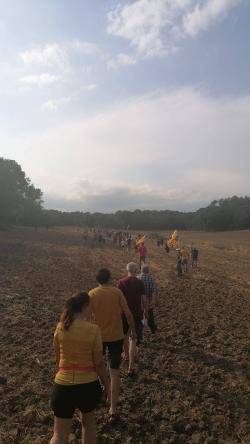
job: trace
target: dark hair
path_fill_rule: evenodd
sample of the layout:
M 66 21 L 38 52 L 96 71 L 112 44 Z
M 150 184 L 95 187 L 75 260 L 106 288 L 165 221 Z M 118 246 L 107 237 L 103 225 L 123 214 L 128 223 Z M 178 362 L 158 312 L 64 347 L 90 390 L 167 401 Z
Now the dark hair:
M 90 299 L 89 295 L 85 292 L 79 292 L 74 295 L 66 301 L 65 305 L 64 310 L 60 318 L 61 325 L 63 330 L 68 330 L 70 327 L 74 319 L 74 315 L 81 312 L 84 307 L 88 305 L 89 305 Z
M 109 282 L 111 277 L 111 273 L 110 273 L 109 269 L 105 268 L 100 268 L 102 269 L 99 269 L 96 275 L 96 279 L 99 284 L 105 284 Z

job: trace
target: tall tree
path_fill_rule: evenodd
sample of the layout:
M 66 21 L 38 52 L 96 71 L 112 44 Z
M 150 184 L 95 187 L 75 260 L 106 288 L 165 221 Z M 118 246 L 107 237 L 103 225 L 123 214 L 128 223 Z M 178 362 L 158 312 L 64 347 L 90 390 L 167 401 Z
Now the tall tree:
M 4 227 L 18 223 L 24 223 L 27 225 L 36 225 L 42 208 L 42 193 L 40 189 L 34 187 L 26 176 L 20 165 L 16 161 L 8 159 L 0 158 L 0 227 Z

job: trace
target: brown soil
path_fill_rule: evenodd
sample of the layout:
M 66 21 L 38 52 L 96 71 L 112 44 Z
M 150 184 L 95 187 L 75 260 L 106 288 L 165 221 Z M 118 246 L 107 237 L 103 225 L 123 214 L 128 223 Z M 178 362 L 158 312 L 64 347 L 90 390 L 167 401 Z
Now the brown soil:
M 126 364 L 122 366 L 122 393 L 120 405 L 121 422 L 112 428 L 106 423 L 106 407 L 101 407 L 98 412 L 98 443 L 173 443 L 177 444 L 196 443 L 250 443 L 248 381 L 248 344 L 250 277 L 250 231 L 232 233 L 185 233 L 181 236 L 188 242 L 195 241 L 200 248 L 200 263 L 198 269 L 189 273 L 181 280 L 176 279 L 174 269 L 175 255 L 172 251 L 169 256 L 152 241 L 148 242 L 150 266 L 159 283 L 160 295 L 156 313 L 158 332 L 154 337 L 146 330 L 137 365 L 138 375 L 134 381 L 129 381 L 126 376 Z M 0 376 L 7 378 L 7 385 L 0 385 L 0 444 L 47 444 L 52 433 L 53 417 L 49 407 L 49 400 L 55 369 L 52 341 L 53 333 L 63 302 L 73 292 L 81 289 L 88 290 L 95 285 L 95 270 L 104 265 L 110 267 L 115 281 L 124 274 L 126 262 L 135 258 L 135 253 L 123 253 L 106 245 L 102 248 L 83 245 L 81 234 L 74 229 L 39 231 L 19 229 L 0 233 L 0 306 L 1 312 L 0 335 Z M 79 443 L 80 433 L 78 415 L 76 414 L 73 424 L 71 443 Z

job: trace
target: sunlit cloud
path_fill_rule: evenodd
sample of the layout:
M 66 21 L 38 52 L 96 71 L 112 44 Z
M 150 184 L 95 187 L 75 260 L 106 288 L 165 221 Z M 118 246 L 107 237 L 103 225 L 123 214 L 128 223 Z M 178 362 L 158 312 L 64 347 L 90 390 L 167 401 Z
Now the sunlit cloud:
M 209 29 L 215 22 L 224 18 L 230 10 L 239 5 L 242 0 L 205 0 L 201 3 L 196 0 L 135 0 L 122 5 L 119 4 L 108 12 L 107 17 L 107 33 L 122 38 L 128 41 L 135 50 L 138 57 L 148 57 L 163 56 L 174 52 L 178 46 L 178 42 L 187 37 L 195 37 L 201 32 Z
M 63 47 L 56 43 L 52 43 L 54 44 L 49 44 L 44 46 L 32 48 L 32 49 L 21 52 L 20 56 L 25 65 L 36 65 L 48 67 L 55 67 L 60 69 L 64 69 L 68 63 L 68 57 L 67 53 Z
M 42 73 L 44 74 L 36 75 L 28 75 L 23 77 L 19 79 L 21 83 L 28 85 L 41 86 L 45 86 L 56 82 L 61 81 L 61 76 L 49 74 L 50 73 Z
M 183 17 L 183 30 L 186 35 L 190 35 L 191 37 L 195 37 L 201 32 L 207 30 L 211 26 L 217 21 L 223 19 L 230 10 L 241 3 L 241 0 L 209 0 L 202 5 L 196 2 L 193 9 L 189 12 Z
M 127 54 L 121 53 L 120 53 L 114 58 L 112 58 L 107 61 L 107 68 L 108 70 L 113 69 L 117 69 L 120 67 L 122 67 L 134 65 L 136 64 L 136 60 L 132 57 Z

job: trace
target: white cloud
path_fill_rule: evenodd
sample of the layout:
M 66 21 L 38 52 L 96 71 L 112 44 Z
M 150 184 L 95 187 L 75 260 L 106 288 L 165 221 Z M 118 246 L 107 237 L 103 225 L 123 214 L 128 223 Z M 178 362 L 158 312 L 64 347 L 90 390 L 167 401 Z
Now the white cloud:
M 28 50 L 18 53 L 23 62 L 22 73 L 23 75 L 21 79 L 22 83 L 31 84 L 37 84 L 42 85 L 52 83 L 57 80 L 59 80 L 59 74 L 61 79 L 70 79 L 71 83 L 75 81 L 78 74 L 80 74 L 79 70 L 88 75 L 94 72 L 94 66 L 87 64 L 80 69 L 79 64 L 86 62 L 88 56 L 95 56 L 99 54 L 99 47 L 94 43 L 76 39 L 61 43 L 53 43 L 34 47 Z M 39 73 L 39 68 L 47 71 L 47 74 Z M 94 88 L 92 83 L 90 90 L 96 89 Z
M 135 0 L 124 5 L 119 5 L 110 11 L 107 15 L 108 24 L 107 29 L 108 33 L 127 40 L 136 51 L 138 57 L 149 57 L 166 55 L 175 51 L 177 45 L 180 40 L 189 36 L 195 37 L 202 31 L 206 30 L 218 20 L 223 18 L 229 10 L 238 5 L 243 0 L 139 0 Z
M 44 103 L 43 103 L 42 107 L 44 110 L 57 111 L 58 109 L 66 104 L 70 103 L 72 99 L 69 97 L 61 97 L 63 98 L 55 99 L 51 99 Z
M 193 10 L 186 15 L 183 19 L 183 29 L 186 34 L 192 37 L 196 37 L 199 32 L 207 30 L 211 25 L 218 20 L 222 19 L 230 10 L 239 4 L 242 0 L 208 0 L 201 6 L 198 2 L 195 6 Z
M 136 64 L 136 60 L 132 57 L 127 54 L 121 53 L 119 53 L 116 57 L 107 61 L 107 68 L 108 70 L 113 69 L 117 69 L 120 67 L 131 66 Z
M 85 87 L 85 90 L 88 91 L 93 91 L 97 89 L 98 87 L 98 85 L 93 83 L 94 84 L 90 84 Z
M 171 16 L 169 12 L 168 4 L 168 0 L 157 0 L 153 1 L 149 0 L 139 0 L 135 2 L 127 4 L 123 7 L 119 6 L 110 12 L 108 14 L 108 22 L 107 33 L 115 35 L 127 39 L 136 49 L 140 54 L 148 56 L 153 55 L 158 55 L 164 53 L 164 46 L 161 37 L 161 30 L 170 22 Z
M 91 55 L 96 54 L 99 52 L 99 48 L 97 44 L 90 42 L 82 41 L 77 39 L 75 40 L 74 40 L 69 44 L 70 48 L 71 48 L 80 52 L 83 54 L 87 55 Z
M 55 43 L 48 44 L 41 46 L 37 46 L 29 50 L 23 51 L 19 55 L 26 66 L 36 66 L 47 67 L 62 70 L 64 71 L 69 69 L 71 61 L 70 58 L 72 51 L 76 51 L 84 55 L 94 55 L 98 53 L 99 49 L 95 43 L 83 41 L 77 39 L 66 43 L 61 44 Z
M 80 210 L 86 204 L 90 208 L 113 209 L 137 207 L 168 208 L 192 208 L 203 205 L 216 198 L 236 194 L 249 194 L 250 184 L 249 168 L 250 160 L 249 142 L 250 138 L 249 116 L 250 112 L 250 97 L 236 97 L 211 98 L 194 89 L 185 88 L 166 92 L 162 92 L 121 102 L 97 115 L 66 123 L 58 122 L 58 126 L 43 132 L 26 137 L 20 136 L 17 141 L 10 140 L 2 140 L 2 145 L 8 154 L 20 162 L 27 173 L 47 194 L 55 196 L 62 202 L 63 196 L 74 201 Z M 88 181 L 89 185 L 80 183 L 81 177 Z
M 42 73 L 44 74 L 36 75 L 28 75 L 23 77 L 19 79 L 23 84 L 30 85 L 43 86 L 51 84 L 56 82 L 61 81 L 61 76 L 49 74 L 50 73 Z
M 30 50 L 25 51 L 19 54 L 21 58 L 26 65 L 37 65 L 49 67 L 55 67 L 60 69 L 64 69 L 68 64 L 68 57 L 67 53 L 63 47 L 56 43 L 52 43 L 54 44 L 49 44 L 44 46 L 36 47 Z

